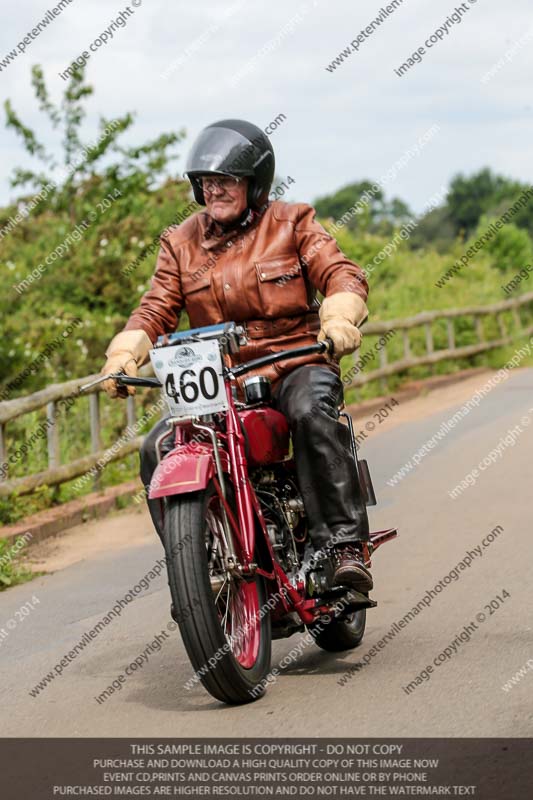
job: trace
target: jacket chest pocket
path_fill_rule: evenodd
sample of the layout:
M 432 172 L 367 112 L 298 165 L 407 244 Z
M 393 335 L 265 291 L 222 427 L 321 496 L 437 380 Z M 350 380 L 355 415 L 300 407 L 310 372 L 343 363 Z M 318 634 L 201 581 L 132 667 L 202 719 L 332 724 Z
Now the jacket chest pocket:
M 181 284 L 184 301 L 191 327 L 200 327 L 205 325 L 217 323 L 221 321 L 217 303 L 214 297 L 211 285 L 212 270 L 208 269 L 205 271 L 197 270 L 191 273 L 181 273 Z
M 263 316 L 267 318 L 278 318 L 306 311 L 309 307 L 308 292 L 301 265 L 296 255 L 286 255 L 277 258 L 255 262 L 259 293 Z

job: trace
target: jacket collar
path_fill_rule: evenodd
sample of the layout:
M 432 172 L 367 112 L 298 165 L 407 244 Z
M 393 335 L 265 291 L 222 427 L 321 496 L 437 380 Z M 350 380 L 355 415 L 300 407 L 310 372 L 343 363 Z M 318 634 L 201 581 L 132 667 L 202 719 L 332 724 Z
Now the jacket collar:
M 225 226 L 215 220 L 206 212 L 202 215 L 203 231 L 203 240 L 201 244 L 202 248 L 206 250 L 213 250 L 225 244 L 236 237 L 244 233 L 252 227 L 258 222 L 266 208 L 266 205 L 258 210 L 247 208 L 240 217 L 229 225 Z

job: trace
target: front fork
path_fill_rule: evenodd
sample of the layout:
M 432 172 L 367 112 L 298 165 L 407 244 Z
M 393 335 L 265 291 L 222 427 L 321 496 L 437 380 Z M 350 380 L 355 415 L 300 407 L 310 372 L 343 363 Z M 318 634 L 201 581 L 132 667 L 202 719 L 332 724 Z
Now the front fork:
M 226 431 L 229 460 L 235 488 L 235 495 L 239 536 L 240 540 L 242 557 L 247 566 L 253 562 L 255 547 L 255 523 L 254 506 L 252 498 L 252 490 L 249 481 L 244 438 L 236 411 L 230 382 L 226 382 L 226 389 L 229 407 L 226 415 Z
M 215 429 L 200 422 L 200 417 L 168 417 L 167 422 L 169 427 L 158 436 L 155 443 L 155 450 L 158 464 L 162 461 L 162 455 L 161 448 L 163 441 L 171 435 L 174 436 L 175 444 L 179 444 L 177 432 L 180 427 L 189 427 L 208 434 L 213 448 L 213 455 L 217 477 L 213 478 L 216 490 L 221 503 L 222 531 L 222 541 L 224 549 L 224 562 L 229 571 L 235 570 L 238 565 L 237 551 L 235 543 L 235 533 L 238 529 L 227 500 L 227 488 L 221 461 L 220 449 Z
M 172 431 L 166 430 L 156 439 L 156 453 L 158 464 L 161 460 L 161 445 L 174 429 L 183 426 L 187 426 L 208 436 L 212 445 L 215 470 L 213 481 L 220 500 L 224 554 L 224 562 L 229 572 L 250 573 L 256 569 L 253 559 L 255 548 L 255 511 L 261 519 L 260 512 L 253 498 L 248 476 L 244 438 L 236 412 L 230 383 L 226 382 L 228 409 L 226 413 L 226 434 L 229 463 L 229 471 L 235 491 L 236 517 L 228 503 L 227 478 L 224 472 L 219 441 L 216 430 L 211 426 L 201 422 L 199 417 L 190 417 L 184 418 L 170 417 L 167 422 Z
M 227 501 L 227 492 L 226 483 L 222 467 L 218 441 L 215 430 L 211 427 L 194 421 L 192 424 L 195 429 L 206 432 L 210 437 L 213 448 L 213 453 L 218 479 L 215 484 L 216 489 L 221 501 L 221 511 L 223 527 L 224 561 L 228 570 L 231 571 L 237 568 L 238 562 L 233 530 L 230 521 L 231 510 Z

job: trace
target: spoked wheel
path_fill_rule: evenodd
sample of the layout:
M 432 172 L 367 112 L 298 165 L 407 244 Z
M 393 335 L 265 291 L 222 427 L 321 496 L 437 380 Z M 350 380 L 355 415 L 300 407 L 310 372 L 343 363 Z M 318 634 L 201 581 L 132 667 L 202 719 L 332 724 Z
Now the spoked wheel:
M 364 635 L 366 623 L 366 607 L 356 611 L 341 620 L 334 621 L 324 626 L 310 626 L 309 631 L 313 636 L 317 645 L 324 650 L 331 652 L 340 652 L 346 650 L 352 649 L 360 645 Z
M 271 655 L 271 633 L 264 581 L 260 576 L 245 579 L 228 571 L 224 562 L 224 533 L 220 499 L 211 483 L 206 490 L 169 499 L 165 528 L 165 541 L 170 589 L 183 641 L 196 675 L 210 694 L 225 703 L 240 704 L 255 700 L 264 693 L 261 683 L 268 673 Z
M 231 577 L 224 567 L 222 547 L 223 537 L 222 521 L 218 513 L 218 496 L 212 495 L 209 500 L 206 517 L 206 548 L 208 559 L 208 569 L 211 585 L 214 589 L 214 601 L 218 616 L 224 635 L 232 644 L 233 655 L 240 665 L 246 669 L 252 668 L 257 660 L 261 636 L 259 612 L 260 607 L 257 583 Z

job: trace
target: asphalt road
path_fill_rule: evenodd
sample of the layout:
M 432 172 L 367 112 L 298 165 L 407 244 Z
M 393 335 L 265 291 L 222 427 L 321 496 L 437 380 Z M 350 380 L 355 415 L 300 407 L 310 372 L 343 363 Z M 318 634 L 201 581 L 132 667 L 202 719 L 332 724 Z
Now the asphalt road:
M 336 656 L 307 645 L 260 701 L 244 707 L 227 707 L 213 700 L 199 684 L 186 690 L 192 671 L 177 631 L 170 633 L 161 646 L 105 703 L 94 699 L 168 626 L 168 591 L 164 575 L 154 581 L 34 698 L 29 692 L 154 564 L 161 555 L 158 541 L 98 554 L 0 595 L 0 723 L 2 736 L 429 736 L 533 736 L 533 669 L 506 692 L 501 687 L 533 657 L 531 560 L 533 555 L 532 460 L 533 416 L 533 369 L 516 371 L 496 388 L 421 459 L 419 466 L 393 487 L 386 483 L 456 410 L 453 405 L 369 436 L 363 448 L 370 465 L 380 505 L 370 511 L 373 530 L 397 525 L 402 537 L 375 553 L 373 569 L 378 607 L 368 613 L 367 631 L 360 649 Z M 438 592 L 428 606 L 402 625 L 393 626 L 496 528 L 493 541 Z M 453 500 L 447 493 L 499 444 L 499 455 L 460 496 Z M 150 529 L 148 515 L 123 511 L 119 519 L 127 530 Z M 278 664 L 304 635 L 274 643 L 273 667 Z M 511 428 L 513 444 L 500 444 Z M 426 679 L 415 677 L 432 664 Z M 403 687 L 415 680 L 414 687 L 408 694 Z M 347 672 L 366 658 L 367 665 Z

